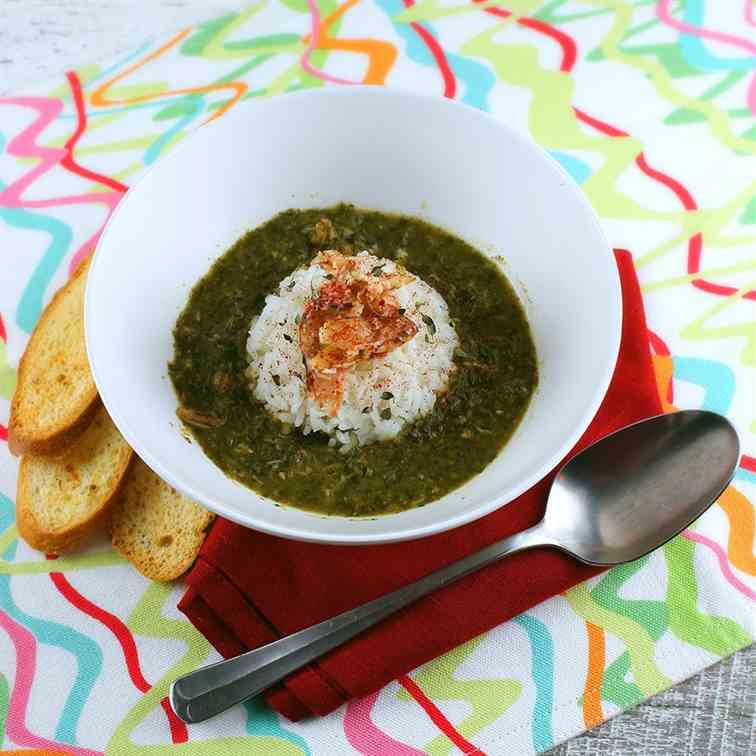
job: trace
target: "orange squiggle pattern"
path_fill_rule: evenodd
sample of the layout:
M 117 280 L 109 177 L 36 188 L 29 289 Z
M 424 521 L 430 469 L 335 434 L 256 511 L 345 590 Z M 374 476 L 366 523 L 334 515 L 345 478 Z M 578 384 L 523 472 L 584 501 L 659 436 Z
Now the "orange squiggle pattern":
M 662 406 L 663 412 L 674 412 L 677 408 L 670 402 L 671 392 L 670 387 L 672 386 L 673 376 L 673 359 L 668 355 L 655 354 L 652 358 L 657 387 L 658 392 Z
M 361 83 L 371 85 L 381 85 L 385 83 L 386 79 L 396 60 L 398 53 L 397 48 L 392 43 L 379 39 L 343 39 L 333 37 L 328 33 L 333 24 L 350 9 L 358 4 L 359 0 L 348 0 L 323 19 L 318 29 L 315 49 L 319 50 L 348 52 L 365 54 L 368 58 L 368 68 Z M 303 41 L 308 45 L 311 40 L 311 34 L 304 36 Z
M 605 720 L 601 704 L 601 692 L 605 659 L 605 637 L 604 630 L 590 622 L 586 621 L 586 626 L 588 642 L 588 653 L 587 668 L 583 699 L 583 717 L 586 728 L 591 729 Z
M 731 485 L 720 496 L 718 503 L 727 516 L 729 523 L 729 536 L 727 549 L 728 557 L 733 566 L 750 575 L 756 575 L 756 556 L 753 552 L 754 537 L 756 533 L 756 523 L 755 510 L 746 497 Z
M 211 117 L 207 119 L 206 123 L 218 118 L 234 106 L 243 97 L 248 87 L 244 82 L 236 81 L 183 88 L 122 99 L 109 99 L 105 96 L 109 88 L 121 81 L 150 62 L 159 58 L 169 50 L 177 45 L 191 33 L 192 29 L 185 29 L 172 37 L 163 45 L 153 52 L 104 82 L 91 94 L 90 101 L 93 106 L 130 105 L 173 96 L 192 94 L 205 94 L 218 91 L 232 90 L 234 93 L 230 100 L 222 105 Z

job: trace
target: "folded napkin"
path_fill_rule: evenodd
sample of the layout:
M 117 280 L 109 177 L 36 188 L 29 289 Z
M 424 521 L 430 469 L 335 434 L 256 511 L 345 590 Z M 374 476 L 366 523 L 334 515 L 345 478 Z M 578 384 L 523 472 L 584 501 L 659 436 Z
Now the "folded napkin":
M 217 519 L 188 578 L 189 588 L 178 606 L 224 657 L 236 655 L 371 600 L 500 539 L 532 526 L 541 518 L 554 472 L 505 507 L 463 527 L 416 541 L 376 546 L 332 546 L 297 542 L 259 533 L 221 519 Z M 374 692 L 401 675 L 601 571 L 581 564 L 556 550 L 538 549 L 515 554 L 422 600 L 293 675 L 264 695 L 271 706 L 291 720 L 329 713 L 348 700 Z M 569 456 L 619 427 L 662 412 L 651 365 L 643 305 L 630 253 L 618 250 L 616 256 L 623 291 L 623 327 L 619 357 L 609 391 L 591 424 Z

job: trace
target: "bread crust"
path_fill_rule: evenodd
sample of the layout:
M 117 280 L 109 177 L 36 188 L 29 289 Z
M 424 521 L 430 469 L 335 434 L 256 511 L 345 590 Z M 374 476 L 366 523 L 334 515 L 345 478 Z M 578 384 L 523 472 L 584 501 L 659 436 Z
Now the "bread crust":
M 58 428 L 45 435 L 25 434 L 23 430 L 18 428 L 17 410 L 14 417 L 14 403 L 11 404 L 11 418 L 8 430 L 8 449 L 14 455 L 20 457 L 25 455 L 40 456 L 60 456 L 85 431 L 101 406 L 99 395 L 95 389 L 93 396 L 85 402 L 81 402 L 81 407 L 71 414 L 78 415 L 68 426 Z M 20 377 L 21 371 L 21 365 L 18 372 Z
M 131 469 L 113 513 L 112 526 L 112 544 L 143 576 L 155 581 L 166 582 L 178 578 L 190 568 L 196 559 L 208 529 L 214 519 L 214 515 L 177 492 L 156 476 L 144 463 L 137 459 Z M 168 535 L 173 539 L 174 534 L 165 529 L 156 529 L 155 524 L 164 525 L 171 520 L 169 508 L 174 501 L 176 510 L 184 509 L 184 516 L 188 505 L 192 509 L 183 521 L 184 527 L 191 522 L 192 530 L 189 538 L 180 543 L 178 539 L 172 540 L 170 545 L 160 545 L 161 537 Z M 153 508 L 152 516 L 140 518 L 138 510 Z M 148 548 L 143 545 L 145 539 L 152 545 Z M 135 526 L 141 529 L 134 533 Z M 166 496 L 170 497 L 169 501 L 164 501 Z
M 8 432 L 8 447 L 11 453 L 17 456 L 28 454 L 40 456 L 54 456 L 63 452 L 87 427 L 99 408 L 100 404 L 96 386 L 90 372 L 89 383 L 81 397 L 70 405 L 64 419 L 47 427 L 41 427 L 28 415 L 29 411 L 25 405 L 29 395 L 37 390 L 29 376 L 31 366 L 38 358 L 37 351 L 45 338 L 47 327 L 55 328 L 54 318 L 58 304 L 70 292 L 70 288 L 88 271 L 89 261 L 85 260 L 67 283 L 56 293 L 42 314 L 33 332 L 19 363 L 16 388 L 11 402 Z M 50 401 L 57 400 L 52 396 Z
M 125 481 L 134 456 L 133 451 L 129 448 L 120 461 L 116 469 L 112 485 L 104 494 L 98 506 L 92 510 L 90 516 L 64 529 L 56 531 L 46 531 L 35 516 L 31 490 L 29 486 L 29 465 L 34 464 L 34 457 L 24 456 L 19 467 L 16 502 L 16 522 L 19 535 L 33 548 L 46 553 L 58 553 L 69 550 L 77 546 L 91 534 L 96 531 L 106 529 L 109 521 L 113 504 L 117 499 Z

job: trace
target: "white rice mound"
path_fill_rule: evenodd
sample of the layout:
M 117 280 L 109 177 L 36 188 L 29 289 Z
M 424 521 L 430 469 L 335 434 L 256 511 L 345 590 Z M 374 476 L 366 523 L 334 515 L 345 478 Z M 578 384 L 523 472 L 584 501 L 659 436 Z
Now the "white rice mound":
M 406 426 L 432 410 L 438 396 L 445 393 L 454 369 L 453 354 L 459 339 L 450 320 L 446 303 L 438 292 L 419 278 L 392 292 L 407 316 L 418 328 L 417 334 L 408 342 L 386 355 L 359 363 L 348 371 L 342 405 L 334 418 L 306 395 L 306 373 L 299 341 L 299 323 L 306 301 L 316 294 L 326 280 L 326 271 L 313 262 L 309 267 L 298 269 L 280 283 L 278 292 L 267 297 L 262 313 L 252 321 L 247 344 L 249 363 L 247 377 L 255 396 L 273 416 L 308 433 L 319 430 L 330 436 L 330 443 L 345 451 L 356 446 L 392 439 Z M 381 264 L 385 273 L 395 272 L 398 266 L 392 261 L 363 252 L 358 255 L 361 267 L 368 273 Z

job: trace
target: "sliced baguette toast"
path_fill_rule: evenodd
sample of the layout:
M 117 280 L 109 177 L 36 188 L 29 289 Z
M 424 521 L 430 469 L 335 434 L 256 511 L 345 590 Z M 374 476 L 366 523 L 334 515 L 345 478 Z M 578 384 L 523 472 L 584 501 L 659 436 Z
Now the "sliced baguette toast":
M 120 495 L 114 507 L 111 522 L 113 546 L 121 553 L 147 578 L 157 581 L 171 581 L 186 572 L 195 560 L 214 515 L 174 489 L 151 471 L 138 457 L 129 472 Z
M 85 346 L 83 309 L 88 262 L 86 260 L 64 287 L 58 291 L 46 308 L 34 330 L 19 364 L 16 389 L 11 403 L 8 445 L 13 454 L 55 455 L 60 453 L 82 433 L 94 416 L 99 406 L 98 394 L 88 363 Z
M 107 522 L 111 507 L 125 478 L 133 453 L 102 407 L 89 425 L 63 455 L 56 457 L 23 456 L 20 464 L 17 491 L 17 527 L 22 538 L 33 548 L 49 553 L 57 553 L 74 547 L 91 532 Z

